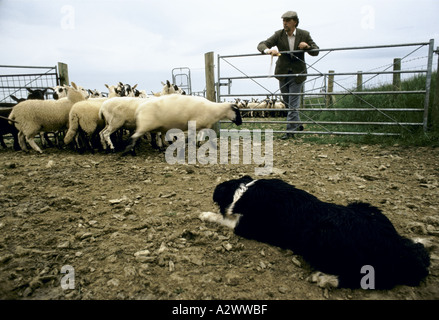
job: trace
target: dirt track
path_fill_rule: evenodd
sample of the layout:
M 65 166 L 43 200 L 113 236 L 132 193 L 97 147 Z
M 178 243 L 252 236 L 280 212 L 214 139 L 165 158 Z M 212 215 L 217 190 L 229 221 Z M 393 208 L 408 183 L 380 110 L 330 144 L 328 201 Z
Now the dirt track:
M 135 157 L 122 157 L 111 154 L 90 154 L 80 155 L 68 150 L 47 149 L 43 155 L 0 149 L 0 299 L 283 299 L 439 299 L 439 262 L 438 258 L 439 230 L 439 149 L 398 147 L 317 145 L 299 141 L 274 141 L 274 173 L 269 177 L 279 177 L 327 201 L 343 204 L 356 200 L 366 201 L 381 208 L 402 235 L 427 239 L 431 245 L 432 263 L 429 276 L 421 286 L 415 288 L 402 286 L 389 291 L 322 289 L 307 279 L 313 272 L 300 257 L 289 251 L 237 237 L 228 229 L 200 221 L 197 216 L 204 211 L 217 211 L 211 199 L 214 187 L 220 182 L 246 174 L 254 176 L 254 165 L 169 165 L 164 160 L 164 156 L 146 147 Z M 75 288 L 63 290 L 61 267 L 71 265 L 75 273 Z

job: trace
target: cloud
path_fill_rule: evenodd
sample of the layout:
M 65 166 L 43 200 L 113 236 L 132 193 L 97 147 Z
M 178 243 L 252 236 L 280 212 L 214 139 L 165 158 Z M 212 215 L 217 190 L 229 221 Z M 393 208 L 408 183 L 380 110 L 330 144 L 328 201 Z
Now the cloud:
M 0 42 L 5 50 L 0 51 L 0 58 L 3 64 L 18 65 L 53 65 L 60 61 L 67 63 L 72 74 L 93 86 L 104 86 L 102 82 L 116 78 L 143 82 L 147 86 L 151 86 L 170 77 L 172 68 L 183 66 L 193 69 L 198 82 L 192 86 L 202 90 L 204 86 L 204 53 L 211 51 L 221 55 L 255 53 L 257 44 L 272 35 L 274 31 L 282 28 L 281 15 L 284 11 L 295 10 L 300 14 L 300 27 L 310 31 L 313 38 L 321 48 L 329 48 L 428 41 L 431 37 L 438 41 L 438 22 L 435 15 L 439 10 L 439 2 L 432 0 L 419 0 L 414 7 L 410 1 L 384 1 L 373 0 L 365 1 L 319 1 L 295 3 L 285 0 L 255 0 L 251 2 L 230 0 L 199 1 L 195 0 L 158 2 L 133 0 L 88 1 L 44 0 L 35 1 L 13 0 L 1 0 L 0 5 Z M 332 54 L 317 64 L 322 72 L 332 69 L 371 69 L 391 58 L 386 55 L 376 56 L 365 51 L 358 55 L 350 53 L 341 59 Z M 249 71 L 268 72 L 269 62 L 260 60 L 254 64 L 247 63 Z

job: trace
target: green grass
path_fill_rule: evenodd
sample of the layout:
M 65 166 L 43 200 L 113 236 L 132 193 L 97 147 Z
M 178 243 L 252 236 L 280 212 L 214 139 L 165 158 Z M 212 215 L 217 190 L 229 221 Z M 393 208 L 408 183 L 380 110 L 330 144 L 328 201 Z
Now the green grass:
M 422 124 L 423 120 L 424 94 L 386 94 L 384 95 L 364 95 L 360 96 L 346 95 L 347 96 L 337 95 L 335 104 L 331 108 L 343 109 L 352 108 L 390 108 L 394 110 L 385 112 L 373 111 L 306 111 L 307 108 L 316 108 L 307 106 L 308 104 L 323 103 L 323 99 L 315 98 L 307 99 L 301 113 L 301 121 L 321 121 L 366 122 L 417 123 Z M 429 130 L 425 133 L 422 125 L 417 126 L 407 125 L 393 125 L 389 126 L 368 124 L 354 125 L 346 125 L 328 124 L 320 125 L 312 123 L 305 125 L 306 131 L 311 132 L 315 131 L 324 132 L 328 130 L 332 132 L 365 132 L 370 134 L 362 135 L 299 134 L 301 141 L 326 144 L 330 143 L 349 144 L 353 143 L 364 144 L 370 144 L 420 146 L 439 146 L 439 132 L 437 128 L 433 130 L 431 125 L 428 126 Z M 420 75 L 401 82 L 401 91 L 425 90 L 426 75 Z M 286 129 L 286 124 L 244 123 L 241 128 L 281 131 Z M 369 88 L 362 91 L 394 91 L 393 85 L 383 85 L 378 87 Z M 430 110 L 433 102 L 435 84 L 437 76 L 436 71 L 432 76 L 430 95 Z M 286 120 L 286 116 L 272 118 L 243 118 L 244 121 Z M 221 123 L 221 129 L 237 129 L 233 124 Z M 396 111 L 404 108 L 419 108 L 421 112 Z M 371 133 L 395 133 L 399 136 L 375 135 Z M 274 134 L 275 140 L 283 134 Z

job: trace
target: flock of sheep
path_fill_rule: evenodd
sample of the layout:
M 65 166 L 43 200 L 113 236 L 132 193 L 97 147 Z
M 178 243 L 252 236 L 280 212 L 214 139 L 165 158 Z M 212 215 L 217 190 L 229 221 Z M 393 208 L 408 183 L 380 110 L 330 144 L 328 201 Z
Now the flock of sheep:
M 285 110 L 285 105 L 283 101 L 273 98 L 268 97 L 261 101 L 254 98 L 247 100 L 236 98 L 235 101 L 238 106 L 242 111 L 242 117 L 259 117 L 263 118 L 268 117 L 278 117 L 286 115 Z M 250 111 L 246 111 L 247 108 Z
M 176 128 L 184 131 L 188 129 L 188 121 L 196 121 L 196 129 L 211 128 L 218 121 L 227 119 L 238 125 L 242 123 L 240 112 L 237 105 L 229 102 L 219 103 L 212 102 L 202 97 L 191 96 L 185 95 L 184 91 L 167 81 L 160 93 L 149 95 L 129 85 L 119 84 L 110 86 L 106 85 L 109 91 L 108 97 L 104 97 L 94 92 L 88 91 L 72 82 L 70 86 L 59 86 L 54 88 L 54 99 L 46 100 L 31 96 L 10 108 L 0 108 L 0 141 L 3 147 L 7 147 L 2 140 L 2 134 L 11 133 L 14 137 L 14 149 L 28 151 L 27 144 L 39 153 L 43 152 L 35 140 L 35 136 L 39 134 L 42 145 L 46 141 L 51 144 L 47 136 L 48 132 L 55 133 L 56 137 L 67 129 L 63 141 L 66 145 L 71 144 L 75 146 L 82 152 L 88 149 L 102 148 L 111 151 L 115 151 L 118 145 L 122 145 L 120 133 L 124 130 L 128 130 L 133 133 L 128 144 L 125 148 L 124 153 L 133 152 L 139 138 L 147 134 L 151 136 L 151 144 L 155 147 L 162 142 L 167 131 Z M 161 140 L 156 134 L 161 134 Z

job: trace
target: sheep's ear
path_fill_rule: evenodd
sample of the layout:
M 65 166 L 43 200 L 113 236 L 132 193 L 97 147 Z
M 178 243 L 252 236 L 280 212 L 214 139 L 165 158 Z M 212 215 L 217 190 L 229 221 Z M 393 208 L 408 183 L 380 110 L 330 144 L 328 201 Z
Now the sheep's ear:
M 109 84 L 105 84 L 105 86 L 109 89 L 110 89 L 108 85 Z
M 137 84 L 133 86 L 132 89 L 133 91 L 137 86 L 139 84 Z
M 28 88 L 26 88 L 29 93 L 33 93 L 34 91 L 32 89 Z
M 77 85 L 73 82 L 71 82 L 71 86 L 75 89 L 78 89 Z
M 168 79 L 166 83 L 166 86 L 167 84 L 168 88 L 172 86 L 171 85 Z

